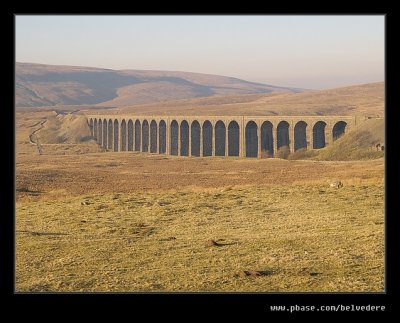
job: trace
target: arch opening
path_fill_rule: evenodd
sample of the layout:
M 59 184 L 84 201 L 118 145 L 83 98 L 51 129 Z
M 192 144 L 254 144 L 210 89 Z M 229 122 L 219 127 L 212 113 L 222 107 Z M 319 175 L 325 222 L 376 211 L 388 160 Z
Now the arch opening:
M 261 127 L 261 157 L 273 157 L 274 153 L 273 144 L 273 126 L 271 122 L 267 121 L 264 121 Z
M 133 137 L 134 139 L 133 132 L 133 122 L 134 121 L 130 120 L 128 122 L 128 151 L 133 151 Z
M 147 120 L 144 120 L 142 124 L 142 152 L 148 152 L 149 150 L 149 125 Z
M 126 122 L 124 118 L 121 123 L 121 151 L 126 151 L 126 138 L 127 134 L 126 129 Z
M 103 123 L 103 146 L 106 150 L 107 148 L 107 120 L 104 120 Z
M 171 155 L 178 155 L 178 140 L 179 140 L 178 136 L 179 130 L 179 126 L 176 120 L 174 120 L 171 122 L 170 129 L 170 139 L 171 137 L 170 143 L 170 147 Z
M 101 147 L 102 146 L 103 140 L 103 123 L 100 119 L 99 121 L 98 126 L 98 143 Z
M 188 122 L 184 120 L 184 121 L 181 122 L 180 129 L 180 155 L 183 156 L 188 156 L 189 154 L 189 127 Z
M 206 120 L 203 124 L 203 139 L 202 137 L 203 143 L 203 156 L 212 156 L 213 145 L 212 142 L 213 132 L 212 125 L 210 121 Z
M 325 139 L 325 131 L 326 123 L 322 121 L 319 121 L 314 125 L 313 130 L 313 148 L 315 149 L 319 149 L 324 148 L 326 144 Z
M 107 132 L 108 136 L 107 149 L 112 149 L 113 139 L 113 123 L 111 119 L 110 118 L 108 124 L 108 128 Z
M 93 119 L 91 118 L 90 117 L 89 125 L 91 137 L 94 137 L 93 123 Z
M 150 153 L 157 153 L 157 124 L 155 120 L 152 120 L 150 124 Z
M 332 136 L 334 141 L 338 139 L 340 137 L 345 133 L 345 129 L 347 125 L 347 123 L 343 121 L 338 121 L 334 126 L 332 132 Z
M 191 125 L 191 156 L 195 156 L 199 157 L 200 155 L 200 125 L 198 121 L 193 121 Z
M 135 151 L 140 151 L 141 149 L 141 124 L 139 120 L 136 120 L 135 123 L 135 137 L 134 135 L 135 141 Z
M 114 151 L 117 152 L 118 152 L 119 148 L 119 125 L 118 120 L 115 119 L 114 122 L 114 130 L 113 141 Z
M 166 124 L 164 120 L 161 120 L 159 123 L 159 153 L 161 154 L 165 154 L 166 152 Z
M 240 143 L 239 136 L 239 126 L 237 122 L 235 121 L 231 121 L 228 126 L 228 156 L 239 156 L 239 147 Z
M 258 155 L 258 143 L 257 124 L 253 121 L 249 121 L 246 126 L 245 131 L 246 151 L 246 157 L 257 157 Z
M 290 144 L 289 137 L 289 123 L 285 121 L 282 121 L 278 124 L 277 129 L 277 150 L 281 150 L 286 149 L 284 150 L 290 151 L 289 142 Z
M 94 126 L 93 133 L 94 131 L 94 136 L 93 136 L 96 141 L 98 140 L 98 132 L 97 123 L 97 119 L 95 119 L 94 122 Z
M 306 136 L 307 130 L 307 123 L 303 121 L 298 121 L 300 122 L 297 122 L 294 128 L 294 151 L 296 151 L 300 149 L 307 149 L 307 134 Z
M 215 156 L 225 156 L 225 152 L 226 146 L 225 148 L 226 142 L 226 129 L 225 125 L 222 121 L 218 121 L 215 126 Z

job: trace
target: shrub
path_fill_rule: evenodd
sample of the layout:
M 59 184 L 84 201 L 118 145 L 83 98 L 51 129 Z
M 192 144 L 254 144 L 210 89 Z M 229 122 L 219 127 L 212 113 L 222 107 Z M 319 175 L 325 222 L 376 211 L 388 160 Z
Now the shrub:
M 276 154 L 275 157 L 278 158 L 284 159 L 288 159 L 288 158 L 290 154 L 290 150 L 289 146 L 283 146 L 278 149 Z
M 315 157 L 317 154 L 318 156 L 318 151 L 314 150 L 308 150 L 305 148 L 301 148 L 296 151 L 288 156 L 289 161 L 290 160 L 309 159 Z

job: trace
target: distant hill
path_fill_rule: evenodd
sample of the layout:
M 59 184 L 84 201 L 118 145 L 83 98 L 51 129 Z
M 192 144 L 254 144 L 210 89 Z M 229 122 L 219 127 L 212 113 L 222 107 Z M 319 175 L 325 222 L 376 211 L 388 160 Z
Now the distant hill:
M 369 115 L 382 117 L 384 114 L 384 101 L 385 91 L 383 82 L 357 85 L 332 89 L 299 93 L 250 94 L 246 95 L 221 97 L 201 98 L 155 103 L 125 107 L 110 111 L 110 113 L 160 114 L 209 115 Z
M 249 82 L 235 78 L 222 76 L 194 73 L 166 71 L 117 70 L 83 67 L 47 65 L 28 63 L 16 63 L 16 93 L 15 102 L 17 107 L 30 107 L 64 105 L 96 105 L 117 107 L 174 100 L 204 97 L 264 93 L 301 92 L 301 89 L 280 87 L 258 83 Z

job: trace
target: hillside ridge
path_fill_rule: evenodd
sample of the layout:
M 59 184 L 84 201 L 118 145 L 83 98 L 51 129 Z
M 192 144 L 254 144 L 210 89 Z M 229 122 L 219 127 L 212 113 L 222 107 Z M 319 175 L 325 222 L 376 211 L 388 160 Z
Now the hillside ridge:
M 299 92 L 303 89 L 283 87 L 246 81 L 237 78 L 217 75 L 174 71 L 130 70 L 117 70 L 79 66 L 51 65 L 16 62 L 15 102 L 17 107 L 53 106 L 62 105 L 96 105 L 117 107 L 174 100 L 206 97 L 248 94 L 267 93 Z

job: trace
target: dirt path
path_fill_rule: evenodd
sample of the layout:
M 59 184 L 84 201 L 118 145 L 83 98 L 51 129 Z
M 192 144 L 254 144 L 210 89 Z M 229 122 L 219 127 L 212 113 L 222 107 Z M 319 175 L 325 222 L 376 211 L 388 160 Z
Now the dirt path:
M 29 134 L 29 140 L 30 144 L 34 145 L 38 145 L 37 141 L 34 140 L 35 134 L 39 131 L 43 129 L 45 124 L 48 120 L 47 118 L 46 120 L 40 121 L 33 125 L 32 128 L 37 126 L 40 125 L 39 128 L 35 129 L 32 133 Z M 62 115 L 76 114 L 80 110 L 74 110 L 70 112 L 66 113 L 65 113 L 61 110 L 55 110 L 51 112 L 55 112 L 55 117 L 59 117 L 57 116 Z M 40 143 L 41 146 L 56 146 L 61 145 L 58 143 L 54 144 L 46 143 Z M 62 143 L 62 145 L 71 146 L 77 146 L 81 144 L 69 143 Z
M 44 121 L 39 122 L 32 127 L 34 127 L 39 124 L 40 124 L 40 127 L 32 132 L 29 136 L 29 142 L 34 145 L 37 145 L 37 142 L 33 140 L 33 138 L 36 133 L 37 132 L 42 129 L 43 129 L 44 125 L 47 121 L 48 120 L 44 120 Z

